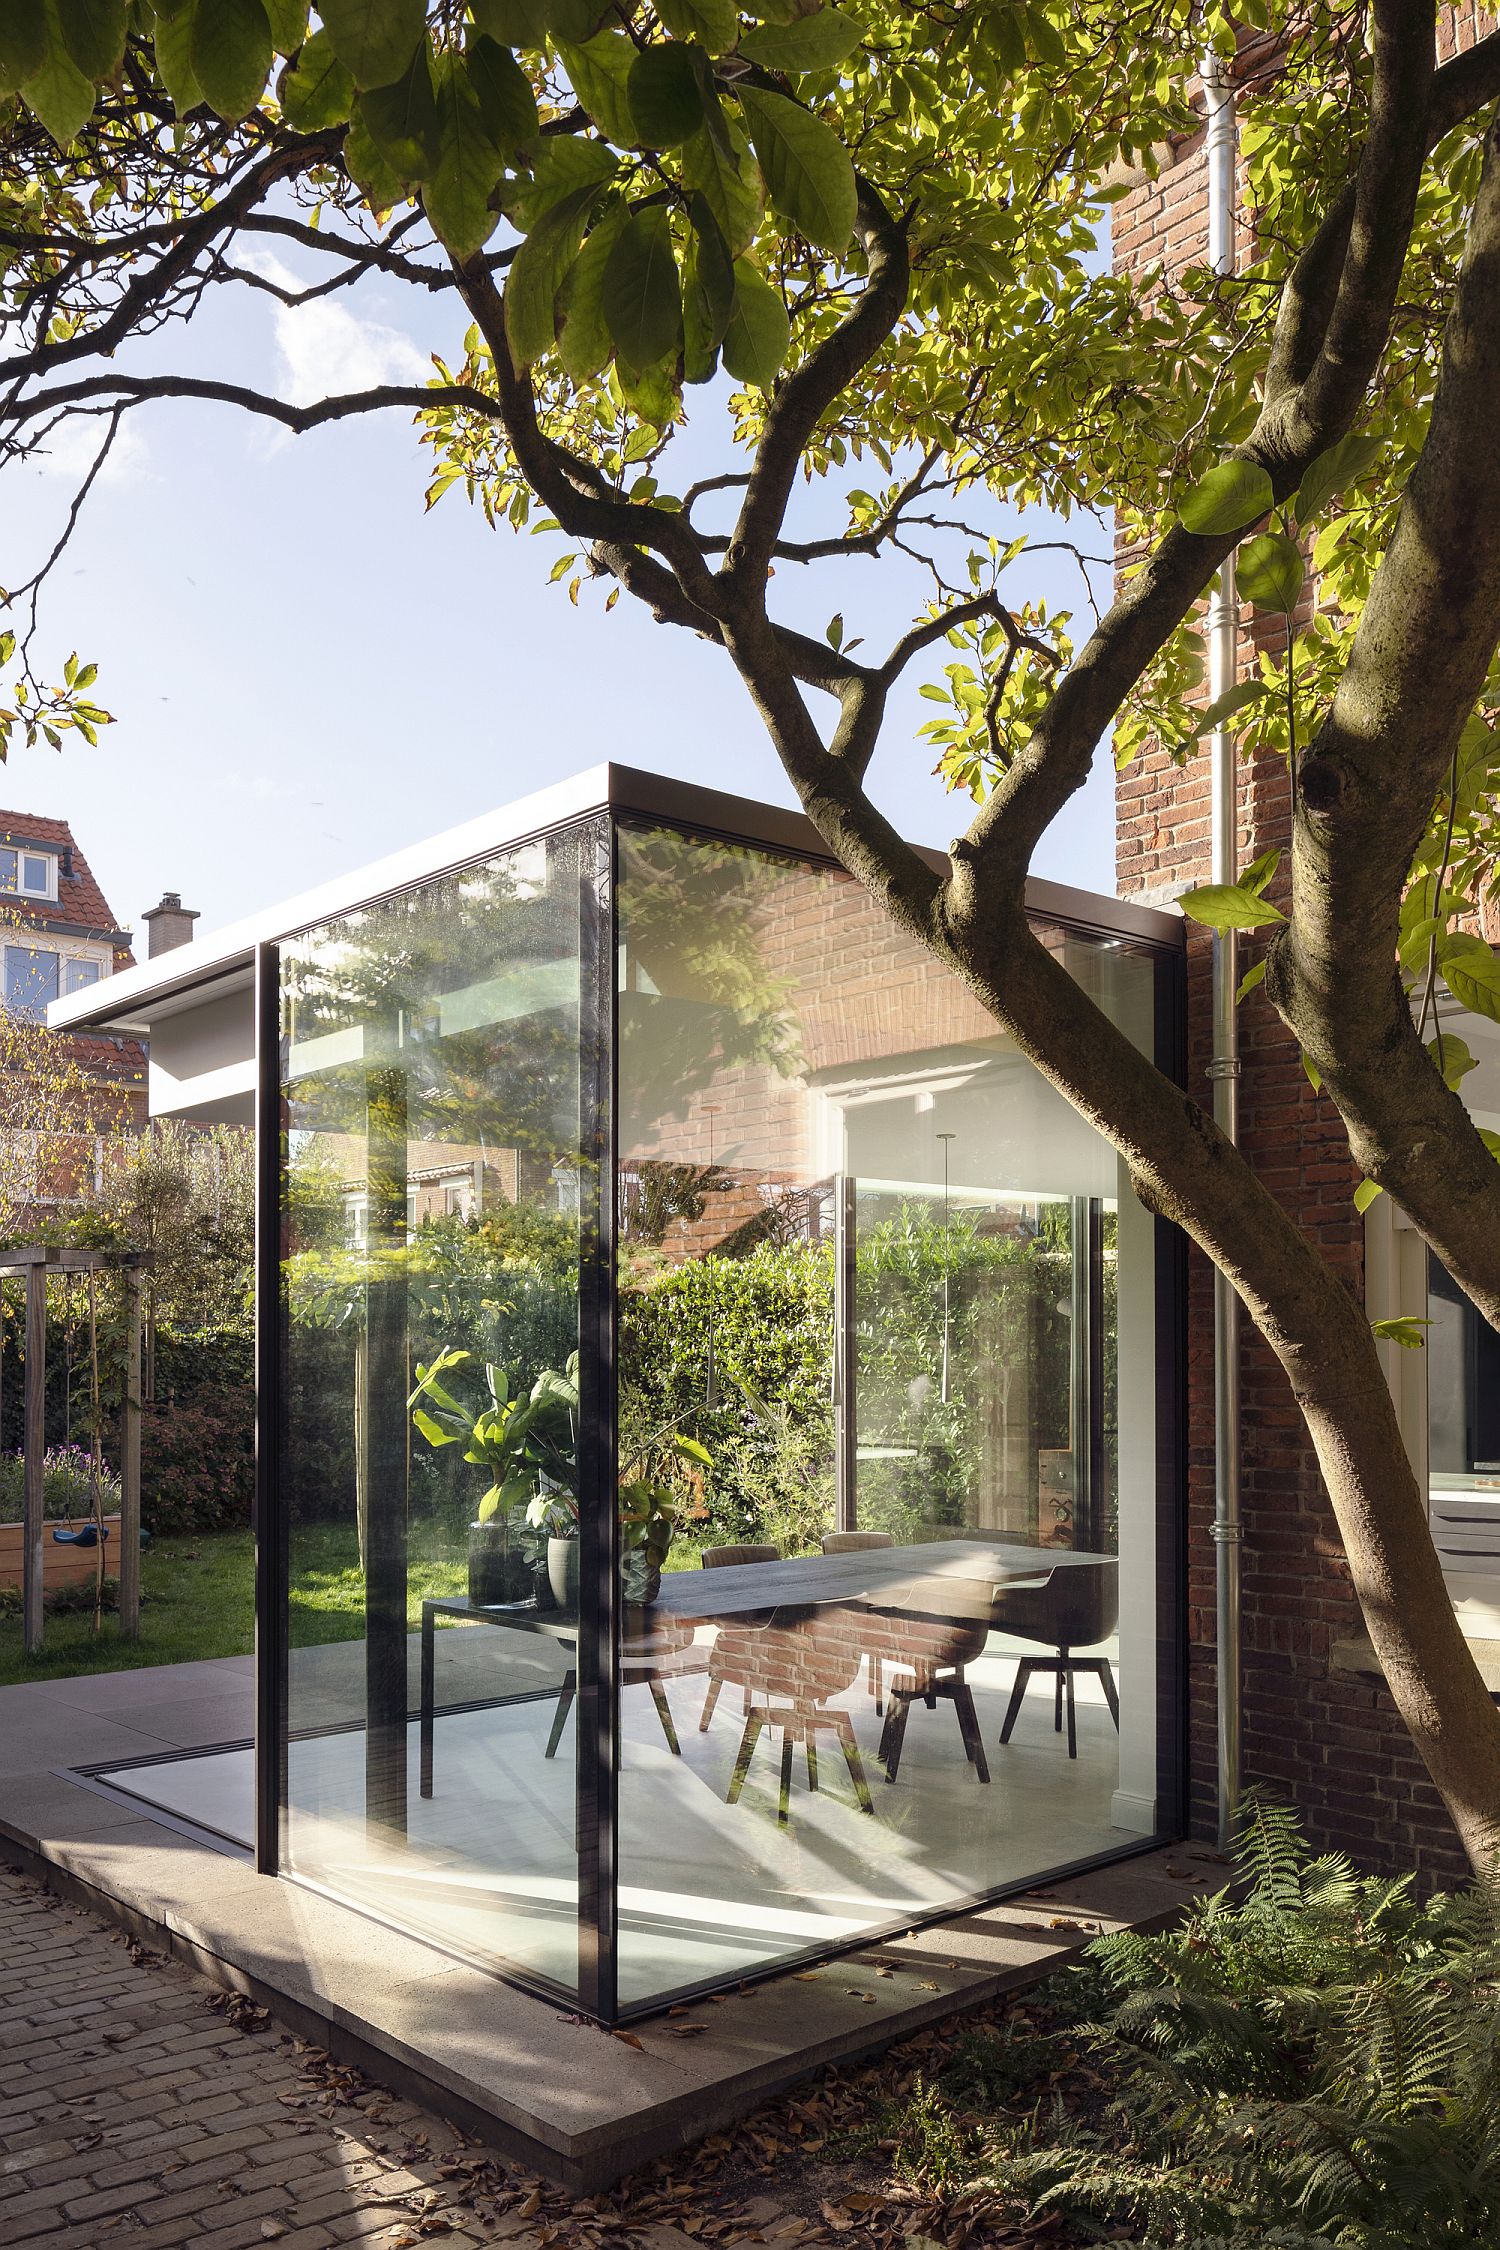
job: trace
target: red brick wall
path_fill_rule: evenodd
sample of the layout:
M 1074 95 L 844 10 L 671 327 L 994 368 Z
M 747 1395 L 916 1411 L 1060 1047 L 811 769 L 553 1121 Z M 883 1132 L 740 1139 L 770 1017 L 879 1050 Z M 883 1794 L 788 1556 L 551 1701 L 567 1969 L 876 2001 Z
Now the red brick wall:
M 1245 1636 L 1245 1774 L 1294 1798 L 1316 1839 L 1388 1869 L 1416 1865 L 1425 1879 L 1455 1880 L 1464 1868 L 1456 1839 L 1382 1682 L 1331 1669 L 1331 1647 L 1362 1635 L 1362 1621 L 1318 1467 L 1281 1371 L 1251 1330 L 1242 1352 Z M 1363 1227 L 1351 1200 L 1357 1177 L 1337 1113 L 1311 1090 L 1294 1044 L 1259 991 L 1240 1008 L 1242 1142 L 1258 1173 L 1357 1293 L 1363 1288 Z M 1207 1262 L 1194 1253 L 1190 1261 L 1189 1440 L 1190 1733 L 1193 1827 L 1204 1834 L 1214 1825 L 1216 1750 L 1214 1647 L 1212 1284 Z M 1159 752 L 1138 760 L 1118 781 L 1117 881 L 1121 896 L 1155 895 L 1209 879 L 1209 771 L 1206 748 L 1180 770 Z M 1115 208 L 1116 266 L 1147 276 L 1154 266 L 1176 272 L 1206 256 L 1206 188 L 1201 136 L 1184 142 L 1156 182 L 1139 186 Z M 1238 864 L 1288 840 L 1289 802 L 1285 765 L 1261 758 L 1240 769 Z M 1205 930 L 1188 925 L 1189 1084 L 1196 1097 L 1210 1104 L 1210 941 Z M 1470 44 L 1486 12 L 1469 5 L 1450 11 L 1443 44 Z

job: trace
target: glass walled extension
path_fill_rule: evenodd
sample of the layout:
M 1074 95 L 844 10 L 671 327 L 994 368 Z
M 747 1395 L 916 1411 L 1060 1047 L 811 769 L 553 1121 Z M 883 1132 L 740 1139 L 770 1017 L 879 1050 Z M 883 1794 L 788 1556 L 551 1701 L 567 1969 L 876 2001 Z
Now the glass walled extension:
M 879 1935 L 1137 1846 L 1173 1827 L 1178 1755 L 1172 1264 L 1108 1145 L 1055 1095 L 974 1000 L 840 871 L 791 853 L 610 813 L 328 919 L 278 944 L 280 1137 L 265 1321 L 278 1379 L 262 1399 L 267 1606 L 260 1860 L 421 1938 L 608 2020 Z M 1040 933 L 1115 1023 L 1152 1050 L 1170 966 L 1147 946 L 1062 925 Z M 249 1840 L 251 1752 L 235 1745 L 155 1770 L 143 1794 L 201 1824 Z
M 703 1456 L 662 1466 L 676 1509 L 660 1596 L 627 1632 L 620 1668 L 619 1969 L 621 2003 L 635 2006 L 857 1939 L 1126 1846 L 1161 1819 L 1155 1232 L 1105 1142 L 1057 1097 L 970 997 L 840 872 L 661 828 L 625 828 L 619 840 L 619 1411 L 622 1460 L 648 1461 L 662 1431 L 690 1432 Z M 1149 1049 L 1155 1020 L 1152 960 L 1055 933 L 1051 940 L 1116 1021 Z M 646 1683 L 671 1696 L 675 1740 L 654 1724 Z

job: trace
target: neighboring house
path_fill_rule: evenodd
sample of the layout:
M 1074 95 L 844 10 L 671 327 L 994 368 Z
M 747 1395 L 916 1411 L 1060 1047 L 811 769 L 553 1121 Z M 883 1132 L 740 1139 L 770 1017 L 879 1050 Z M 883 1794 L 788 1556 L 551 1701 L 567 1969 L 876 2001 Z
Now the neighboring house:
M 1459 1879 L 1466 1870 L 1456 1839 L 1375 1663 L 1317 1464 L 1279 1366 L 1247 1323 L 1241 1353 L 1244 1597 L 1244 1761 L 1247 1780 L 1269 1783 L 1295 1798 L 1319 1841 L 1393 1869 L 1416 1865 L 1428 1879 Z M 1363 1220 L 1353 1206 L 1358 1178 L 1337 1111 L 1308 1084 L 1296 1044 L 1260 991 L 1241 1006 L 1241 1141 L 1261 1177 L 1376 1317 L 1430 1313 L 1435 1323 L 1426 1352 L 1383 1347 L 1414 1465 L 1430 1490 L 1433 1528 L 1462 1622 L 1484 1663 L 1500 1661 L 1500 1341 L 1427 1263 L 1422 1241 L 1382 1196 Z M 1194 1252 L 1189 1273 L 1189 1641 L 1191 1784 L 1197 1826 L 1211 1829 L 1216 1798 L 1213 1291 L 1209 1264 Z M 1155 750 L 1121 774 L 1117 792 L 1117 887 L 1121 897 L 1161 907 L 1210 876 L 1210 765 L 1206 751 L 1182 766 Z M 1202 133 L 1164 152 L 1157 180 L 1139 179 L 1113 212 L 1115 266 L 1141 276 L 1203 264 L 1207 246 L 1207 177 Z M 1238 866 L 1290 840 L 1290 802 L 1286 764 L 1259 755 L 1238 768 Z M 1209 932 L 1188 923 L 1188 1085 L 1208 1105 L 1211 1031 Z M 1445 1007 L 1443 1017 L 1482 1061 L 1463 1091 L 1483 1124 L 1500 1124 L 1500 1045 L 1495 1026 Z M 1443 50 L 1466 49 L 1490 26 L 1491 12 L 1465 6 L 1444 11 Z M 1243 204 L 1238 215 L 1239 264 L 1251 254 L 1251 223 Z M 1251 654 L 1249 609 L 1241 608 L 1240 677 Z M 1245 44 L 1242 70 L 1264 61 L 1266 46 Z
M 0 1043 L 0 1136 L 7 1145 L 7 1203 L 33 1202 L 42 1211 L 68 1201 L 89 1178 L 97 1178 L 109 1139 L 141 1128 L 146 1120 L 146 1057 L 138 1041 L 109 1034 L 54 1034 L 44 1031 L 47 1004 L 60 996 L 79 993 L 133 962 L 130 933 L 121 929 L 66 821 L 37 814 L 0 810 L 0 999 L 8 1019 Z M 58 1108 L 65 1110 L 67 1131 L 57 1132 Z

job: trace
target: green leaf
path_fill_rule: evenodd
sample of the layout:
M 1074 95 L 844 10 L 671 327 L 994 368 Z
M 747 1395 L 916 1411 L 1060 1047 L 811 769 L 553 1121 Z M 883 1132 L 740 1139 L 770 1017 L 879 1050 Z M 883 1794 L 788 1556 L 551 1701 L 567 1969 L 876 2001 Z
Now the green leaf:
M 54 0 L 56 21 L 68 54 L 86 76 L 98 82 L 112 76 L 123 57 L 128 17 L 127 0 Z
M 359 108 L 371 135 L 394 172 L 404 180 L 426 180 L 438 161 L 438 109 L 427 42 L 423 40 L 415 47 L 405 72 L 391 85 L 367 90 L 359 98 Z
M 634 43 L 621 32 L 607 30 L 579 45 L 560 45 L 557 51 L 582 106 L 607 138 L 622 146 L 632 146 L 640 137 L 627 92 L 637 54 Z
M 723 364 L 732 376 L 768 390 L 786 357 L 790 342 L 790 322 L 781 296 L 747 260 L 737 258 L 734 268 L 735 289 L 734 306 L 723 340 Z
M 857 190 L 853 166 L 847 151 L 829 128 L 799 105 L 783 96 L 743 85 L 737 88 L 751 141 L 760 163 L 772 207 L 815 245 L 837 254 L 846 248 L 853 233 L 857 209 Z
M 362 191 L 373 211 L 385 211 L 406 199 L 405 185 L 394 172 L 371 135 L 363 117 L 356 105 L 344 139 L 343 155 L 345 167 L 351 178 Z
M 558 294 L 564 278 L 579 250 L 590 209 L 598 193 L 598 183 L 589 183 L 571 190 L 545 212 L 518 248 L 505 285 L 504 302 L 507 336 L 518 365 L 527 366 L 552 347 L 555 339 Z
M 1184 914 L 1196 921 L 1216 930 L 1243 929 L 1280 924 L 1286 919 L 1278 910 L 1253 892 L 1238 885 L 1209 884 L 1182 895 L 1178 902 Z
M 319 12 L 336 51 L 362 90 L 392 85 L 404 74 L 418 40 L 425 36 L 426 0 L 319 0 Z
M 425 1409 L 417 1408 L 412 1415 L 413 1423 L 422 1435 L 435 1447 L 441 1447 L 456 1442 L 455 1434 L 448 1432 Z
M 718 133 L 707 123 L 682 147 L 681 164 L 686 185 L 702 193 L 732 255 L 738 256 L 755 240 L 763 209 L 763 185 L 747 141 L 737 125 L 721 113 Z
M 1263 516 L 1275 502 L 1271 475 L 1258 464 L 1236 459 L 1216 464 L 1188 493 L 1177 512 L 1184 527 L 1194 535 L 1220 537 L 1243 529 Z
M 274 54 L 269 22 L 262 0 L 198 0 L 190 53 L 192 70 L 208 104 L 220 118 L 233 122 L 248 116 L 265 92 Z
M 611 359 L 612 339 L 604 316 L 602 300 L 604 276 L 609 257 L 630 215 L 624 206 L 615 202 L 590 232 L 564 283 L 561 300 L 562 326 L 558 344 L 559 357 L 565 370 L 575 381 L 582 382 L 599 373 Z
M 1362 1179 L 1354 1191 L 1353 1201 L 1356 1212 L 1362 1214 L 1367 1211 L 1376 1199 L 1383 1191 L 1379 1184 L 1368 1179 Z
M 1250 992 L 1262 984 L 1266 973 L 1267 963 L 1264 957 L 1253 964 L 1241 979 L 1237 988 L 1236 997 L 1237 1002 L 1243 1002 L 1248 996 Z
M 1277 870 L 1282 854 L 1280 848 L 1273 848 L 1260 855 L 1241 872 L 1238 880 L 1240 886 L 1258 897 L 1263 896 Z
M 520 231 L 529 233 L 548 210 L 581 188 L 601 186 L 618 168 L 618 159 L 597 140 L 568 136 L 550 136 L 539 143 L 533 155 L 531 180 L 519 182 L 508 198 L 505 207 Z
M 49 44 L 45 0 L 6 0 L 0 11 L 0 91 L 16 90 L 42 66 L 48 56 Z
M 1442 1032 L 1427 1043 L 1426 1051 L 1449 1089 L 1456 1092 L 1465 1076 L 1478 1066 L 1478 1058 L 1473 1055 L 1465 1041 L 1454 1032 Z
M 471 42 L 467 56 L 469 74 L 490 139 L 505 157 L 512 159 L 538 129 L 538 109 L 530 80 L 512 53 L 484 34 Z
M 688 205 L 694 233 L 687 263 L 684 299 L 685 375 L 689 383 L 709 381 L 717 366 L 718 354 L 734 310 L 735 296 L 734 264 L 718 225 L 701 192 L 695 192 Z
M 1280 611 L 1289 615 L 1295 608 L 1303 586 L 1305 573 L 1302 555 L 1296 543 L 1285 535 L 1265 533 L 1248 540 L 1238 552 L 1235 570 L 1237 590 L 1258 608 Z
M 1372 1335 L 1382 1340 L 1393 1342 L 1405 1349 L 1423 1349 L 1426 1343 L 1424 1331 L 1434 1325 L 1429 1319 L 1412 1316 L 1399 1316 L 1371 1322 Z
M 179 120 L 203 105 L 204 97 L 192 66 L 191 51 L 196 15 L 196 0 L 187 0 L 187 4 L 170 13 L 159 4 L 156 9 L 154 39 L 157 67 Z
M 553 41 L 577 45 L 588 41 L 599 31 L 606 17 L 615 12 L 609 0 L 548 0 L 549 29 Z
M 1305 527 L 1337 493 L 1347 490 L 1385 451 L 1384 441 L 1373 436 L 1351 433 L 1315 459 L 1303 477 L 1293 503 L 1298 524 Z
M 1500 1021 L 1500 961 L 1489 945 L 1479 937 L 1463 933 L 1456 933 L 1438 942 L 1438 960 L 1442 976 L 1454 998 L 1464 1007 L 1493 1020 Z
M 656 0 L 656 12 L 669 31 L 681 40 L 697 39 L 711 55 L 722 55 L 735 45 L 739 29 L 738 12 L 734 0 Z
M 1500 1162 L 1500 1133 L 1488 1128 L 1480 1127 L 1478 1133 L 1481 1141 L 1493 1158 Z
M 423 189 L 423 204 L 437 234 L 454 257 L 462 261 L 478 253 L 498 225 L 499 211 L 491 207 L 491 198 L 504 170 L 504 159 L 489 130 L 464 57 L 449 48 L 440 57 L 436 103 L 438 118 L 438 160 Z
M 1217 730 L 1240 711 L 1265 700 L 1277 692 L 1273 684 L 1259 679 L 1239 683 L 1227 690 L 1205 709 L 1193 731 L 1192 739 L 1199 739 Z
M 1029 0 L 1024 10 L 1027 42 L 1038 61 L 1051 66 L 1060 66 L 1066 62 L 1066 47 L 1061 35 L 1042 6 L 1035 4 L 1035 0 Z
M 676 350 L 682 333 L 682 309 L 680 285 L 668 214 L 664 207 L 655 206 L 632 213 L 613 246 L 604 276 L 602 299 L 604 317 L 621 359 L 632 369 L 640 373 Z
M 283 78 L 281 94 L 283 113 L 289 125 L 297 132 L 312 133 L 347 121 L 351 115 L 356 92 L 352 75 L 336 56 L 326 31 L 318 30 L 303 46 L 294 69 Z
M 505 48 L 540 49 L 545 43 L 549 26 L 548 0 L 470 0 L 471 13 L 478 30 Z
M 60 150 L 68 148 L 92 115 L 96 97 L 94 83 L 80 71 L 57 39 L 51 40 L 44 64 L 27 79 L 21 91 L 26 106 L 41 123 Z
M 738 52 L 766 68 L 792 73 L 834 69 L 863 43 L 864 34 L 860 27 L 835 7 L 825 6 L 813 14 L 801 16 L 789 24 L 760 27 L 740 38 Z
M 287 57 L 297 54 L 307 40 L 309 16 L 308 0 L 264 0 L 276 52 Z
M 628 79 L 628 101 L 642 145 L 660 150 L 678 147 L 706 122 L 703 97 L 691 49 L 682 43 L 674 42 L 650 47 L 635 55 Z

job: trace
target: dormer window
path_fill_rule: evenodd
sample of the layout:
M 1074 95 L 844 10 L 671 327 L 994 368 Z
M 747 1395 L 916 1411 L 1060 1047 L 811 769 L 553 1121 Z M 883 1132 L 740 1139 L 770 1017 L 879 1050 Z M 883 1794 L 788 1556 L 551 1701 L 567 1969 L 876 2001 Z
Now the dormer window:
M 0 846 L 0 892 L 47 900 L 55 899 L 57 886 L 57 862 L 54 854 Z

